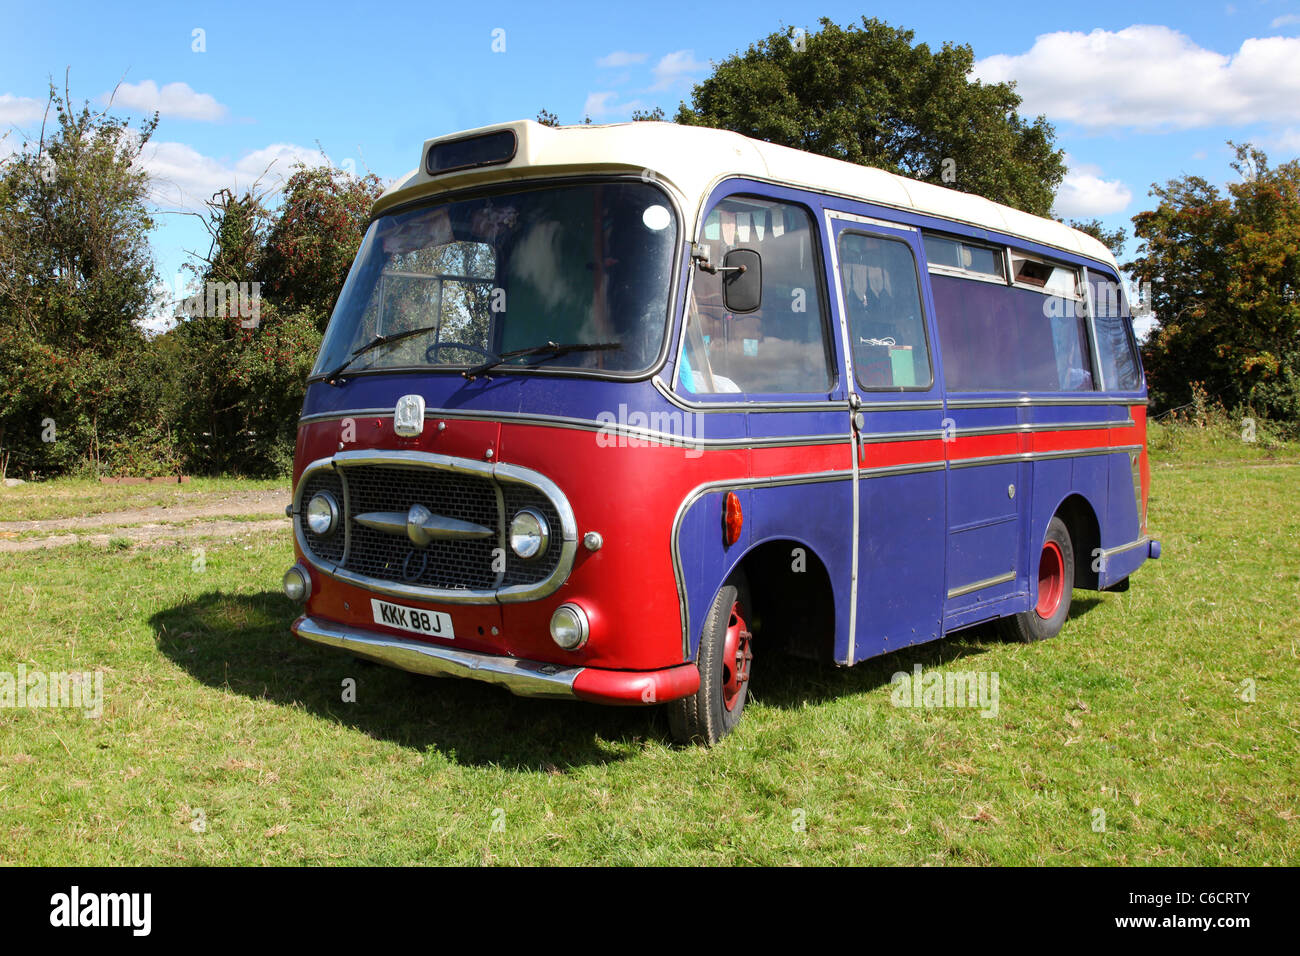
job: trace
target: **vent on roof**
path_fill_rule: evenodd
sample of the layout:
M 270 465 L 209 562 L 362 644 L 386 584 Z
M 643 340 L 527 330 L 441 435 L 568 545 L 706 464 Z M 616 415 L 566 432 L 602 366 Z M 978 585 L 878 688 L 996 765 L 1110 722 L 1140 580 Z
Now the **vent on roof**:
M 514 158 L 517 148 L 517 141 L 514 131 L 508 129 L 485 134 L 437 143 L 431 146 L 426 157 L 426 170 L 431 176 L 469 168 L 507 163 Z

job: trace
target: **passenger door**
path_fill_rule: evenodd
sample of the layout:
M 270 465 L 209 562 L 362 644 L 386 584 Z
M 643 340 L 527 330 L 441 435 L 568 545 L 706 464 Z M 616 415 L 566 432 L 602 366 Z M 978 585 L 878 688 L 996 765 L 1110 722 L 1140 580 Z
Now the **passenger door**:
M 945 414 L 937 356 L 930 320 L 931 308 L 922 278 L 923 261 L 918 230 L 846 213 L 827 212 L 833 249 L 834 275 L 850 399 L 855 467 L 854 511 L 855 551 L 852 661 L 941 637 L 945 590 L 946 474 L 942 425 Z

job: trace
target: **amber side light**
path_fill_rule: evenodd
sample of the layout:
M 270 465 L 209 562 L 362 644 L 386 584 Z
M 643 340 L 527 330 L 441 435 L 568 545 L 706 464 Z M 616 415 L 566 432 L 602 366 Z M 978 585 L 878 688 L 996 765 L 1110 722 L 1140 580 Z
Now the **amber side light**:
M 724 543 L 728 546 L 734 545 L 739 538 L 743 524 L 743 512 L 738 496 L 733 492 L 727 492 L 724 500 L 723 527 Z

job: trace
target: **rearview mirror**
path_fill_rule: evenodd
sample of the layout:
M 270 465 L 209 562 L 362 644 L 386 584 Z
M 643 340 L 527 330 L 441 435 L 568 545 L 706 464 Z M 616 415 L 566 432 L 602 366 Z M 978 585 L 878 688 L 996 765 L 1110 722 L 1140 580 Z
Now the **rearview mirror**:
M 726 254 L 723 266 L 719 271 L 723 272 L 723 295 L 725 308 L 736 315 L 755 312 L 761 306 L 762 278 L 761 257 L 757 251 L 749 249 L 735 249 Z

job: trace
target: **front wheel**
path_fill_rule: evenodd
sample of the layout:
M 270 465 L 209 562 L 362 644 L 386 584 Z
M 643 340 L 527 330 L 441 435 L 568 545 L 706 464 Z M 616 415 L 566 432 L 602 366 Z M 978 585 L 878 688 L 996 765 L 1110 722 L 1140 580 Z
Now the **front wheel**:
M 1004 620 L 1004 628 L 1009 637 L 1024 642 L 1035 642 L 1054 637 L 1062 628 L 1070 609 L 1074 576 L 1074 555 L 1068 530 L 1059 517 L 1053 517 L 1048 527 L 1037 563 L 1037 602 L 1031 609 Z
M 667 704 L 672 737 L 679 743 L 700 743 L 710 746 L 717 743 L 731 731 L 739 721 L 747 700 L 753 655 L 749 625 L 752 615 L 747 582 L 739 573 L 721 588 L 706 618 L 697 658 L 701 685 L 694 695 Z

